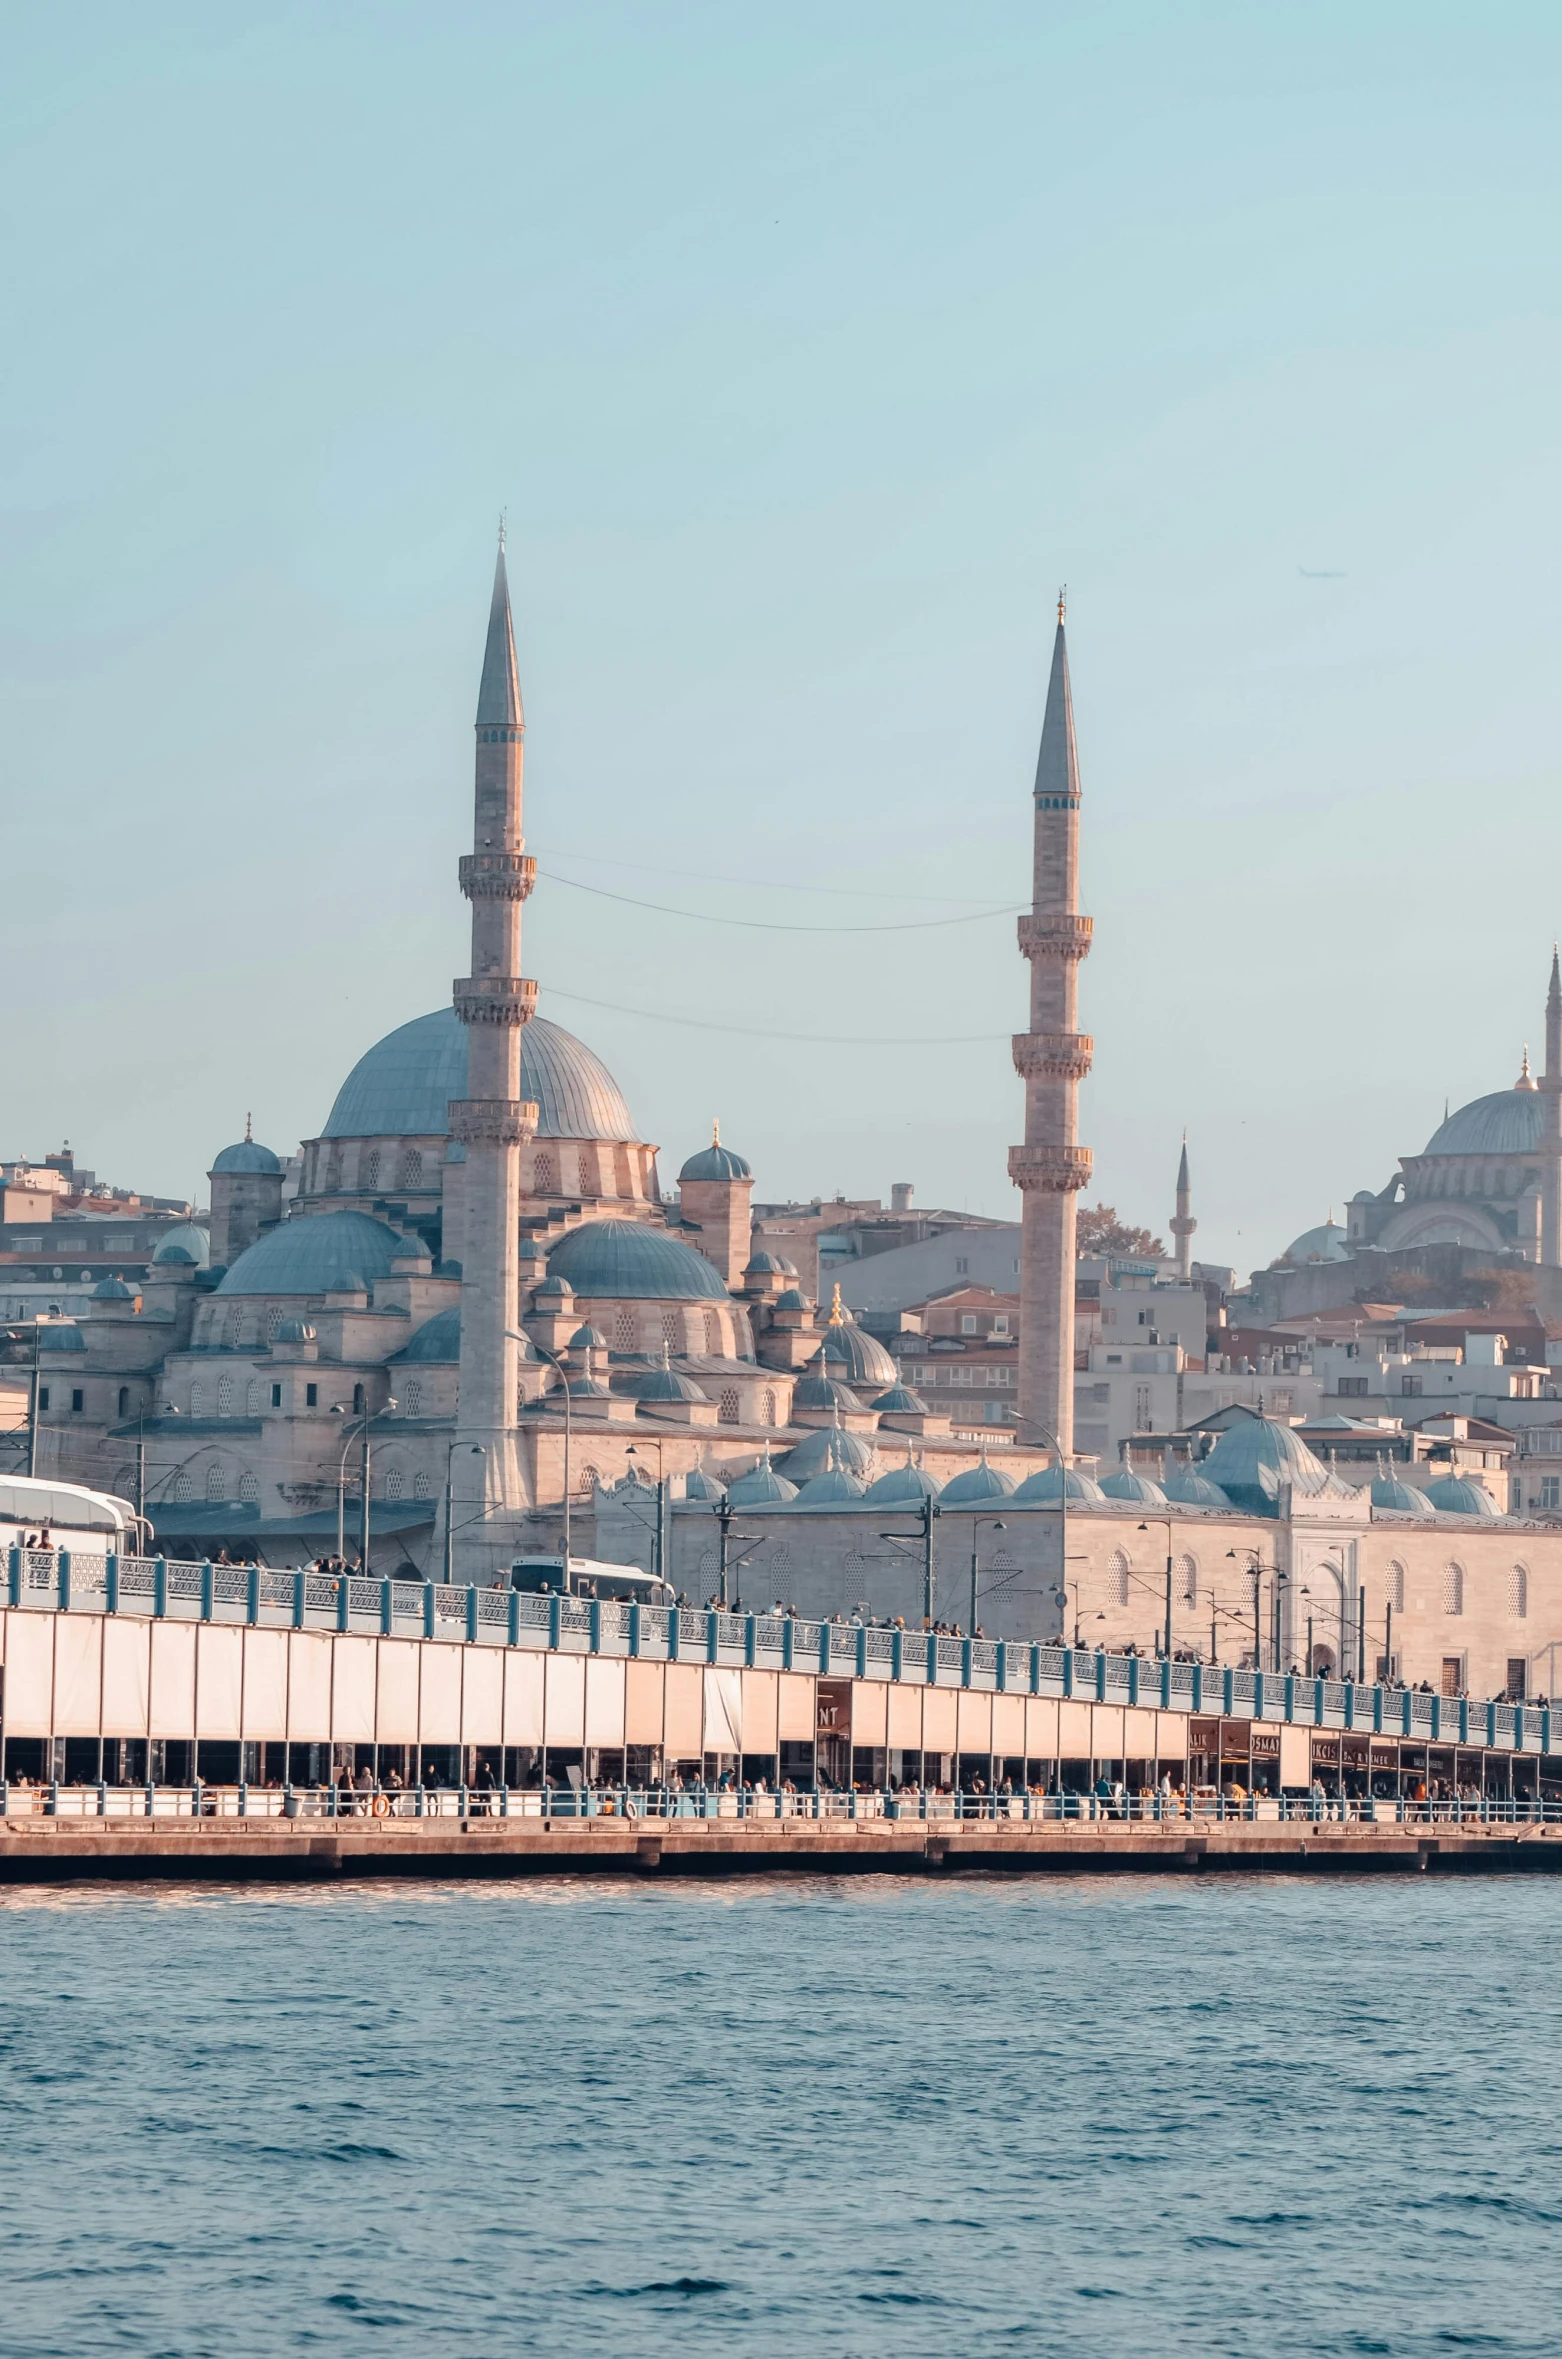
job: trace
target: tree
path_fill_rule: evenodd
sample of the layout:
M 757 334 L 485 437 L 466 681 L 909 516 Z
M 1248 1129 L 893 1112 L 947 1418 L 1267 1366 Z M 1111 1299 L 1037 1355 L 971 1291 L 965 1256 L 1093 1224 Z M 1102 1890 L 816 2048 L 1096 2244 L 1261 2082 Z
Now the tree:
M 1077 1218 L 1077 1252 L 1081 1255 L 1101 1255 L 1130 1258 L 1166 1258 L 1166 1246 L 1146 1228 L 1121 1223 L 1114 1207 L 1098 1204 L 1080 1208 Z

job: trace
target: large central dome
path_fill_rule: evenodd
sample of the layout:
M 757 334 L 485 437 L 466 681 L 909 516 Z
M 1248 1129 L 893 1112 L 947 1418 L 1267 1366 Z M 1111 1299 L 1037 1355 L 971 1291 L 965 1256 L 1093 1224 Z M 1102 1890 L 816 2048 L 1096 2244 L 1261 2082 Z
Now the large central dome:
M 1532 1152 L 1538 1145 L 1542 1131 L 1542 1097 L 1530 1087 L 1521 1087 L 1490 1094 L 1465 1105 L 1448 1117 L 1428 1141 L 1423 1154 L 1510 1154 Z
M 467 1095 L 467 1034 L 453 1008 L 444 1008 L 401 1026 L 372 1047 L 352 1069 L 339 1091 L 321 1134 L 324 1138 L 444 1137 L 448 1130 L 448 1101 Z M 623 1096 L 599 1058 L 577 1038 L 548 1020 L 537 1017 L 523 1027 L 521 1041 L 521 1094 L 540 1105 L 538 1137 L 635 1143 L 638 1136 Z

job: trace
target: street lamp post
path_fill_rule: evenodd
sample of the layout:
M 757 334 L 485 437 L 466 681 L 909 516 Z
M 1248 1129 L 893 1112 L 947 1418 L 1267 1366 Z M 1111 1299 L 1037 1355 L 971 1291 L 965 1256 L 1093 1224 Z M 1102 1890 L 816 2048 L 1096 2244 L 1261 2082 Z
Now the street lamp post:
M 974 1638 L 977 1634 L 979 1591 L 979 1564 L 976 1537 L 978 1528 L 985 1523 L 996 1531 L 1001 1531 L 1007 1528 L 1005 1521 L 999 1517 L 973 1517 L 970 1577 L 970 1635 Z
M 397 1409 L 398 1403 L 395 1397 L 389 1397 L 380 1410 L 366 1413 L 346 1438 L 339 1458 L 337 1537 L 337 1558 L 345 1559 L 345 1459 L 356 1440 L 362 1442 L 362 1490 L 360 1532 L 360 1570 L 367 1576 L 371 1525 L 370 1492 L 371 1457 L 369 1428 L 376 1419 Z M 345 1414 L 338 1404 L 332 1414 Z
M 923 1577 L 923 1630 L 931 1629 L 933 1620 L 934 1578 L 933 1523 L 943 1512 L 932 1496 L 924 1496 L 917 1510 L 908 1511 L 916 1516 L 921 1528 L 921 1550 Z M 906 1536 L 882 1531 L 877 1536 L 902 1550 L 909 1550 L 912 1544 Z
M 735 1537 L 740 1541 L 750 1543 L 733 1569 L 741 1570 L 754 1548 L 764 1544 L 764 1535 L 733 1534 L 731 1527 L 735 1511 L 724 1495 L 715 1510 L 719 1535 L 717 1606 L 722 1610 L 727 1610 L 729 1603 L 728 1591 L 731 1541 Z
M 656 1436 L 655 1441 L 657 1453 L 656 1504 L 655 1520 L 652 1528 L 653 1548 L 653 1573 L 667 1583 L 666 1564 L 666 1508 L 662 1437 Z M 636 1445 L 630 1444 L 625 1452 L 626 1458 L 641 1455 Z

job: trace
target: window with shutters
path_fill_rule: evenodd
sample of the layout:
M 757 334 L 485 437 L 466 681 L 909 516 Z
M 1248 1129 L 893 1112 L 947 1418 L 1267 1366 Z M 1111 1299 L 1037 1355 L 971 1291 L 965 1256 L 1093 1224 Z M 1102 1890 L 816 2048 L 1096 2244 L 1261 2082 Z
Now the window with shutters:
M 420 1500 L 427 1500 L 431 1495 L 431 1488 L 430 1479 L 426 1473 L 419 1472 L 414 1476 L 413 1489 L 413 1496 Z
M 721 1349 L 721 1342 L 719 1321 L 715 1312 L 706 1312 L 704 1316 L 704 1335 L 705 1349 L 708 1354 L 717 1355 Z
M 400 1500 L 405 1494 L 405 1478 L 401 1468 L 394 1467 L 389 1470 L 386 1480 L 386 1497 L 392 1500 Z
M 261 1387 L 258 1379 L 249 1379 L 246 1388 L 246 1416 L 253 1417 L 258 1414 L 261 1404 Z
M 405 1384 L 403 1397 L 406 1415 L 414 1418 L 422 1413 L 422 1388 L 420 1380 L 412 1379 Z
M 768 1388 L 763 1392 L 761 1400 L 762 1422 L 768 1427 L 773 1427 L 776 1423 L 776 1396 L 774 1390 Z
M 636 1345 L 636 1327 L 633 1312 L 621 1306 L 615 1314 L 614 1349 L 623 1353 L 633 1352 Z
M 534 1192 L 541 1195 L 553 1195 L 558 1193 L 557 1169 L 552 1152 L 542 1150 L 534 1157 L 534 1175 L 533 1182 Z
M 601 1479 L 599 1470 L 596 1466 L 589 1464 L 583 1468 L 578 1485 L 579 1496 L 588 1499 L 592 1497 Z
M 1119 1607 L 1126 1607 L 1130 1600 L 1130 1581 L 1131 1569 L 1128 1557 L 1121 1549 L 1114 1553 L 1112 1564 L 1115 1601 Z
M 671 1349 L 679 1348 L 681 1341 L 681 1333 L 679 1317 L 675 1312 L 666 1311 L 662 1314 L 661 1329 L 663 1342 Z
M 398 1184 L 404 1188 L 416 1188 L 421 1186 L 423 1177 L 423 1160 L 421 1149 L 407 1148 L 402 1153 L 398 1169 Z
M 217 1465 L 213 1465 L 207 1470 L 205 1489 L 208 1503 L 225 1503 L 228 1495 L 227 1479 L 224 1469 Z
M 1385 1572 L 1386 1603 L 1397 1613 L 1404 1611 L 1405 1593 L 1405 1572 L 1403 1566 L 1396 1562 L 1391 1562 Z
M 366 1189 L 373 1190 L 379 1186 L 381 1167 L 381 1157 L 379 1149 L 371 1149 L 365 1159 L 363 1170 L 363 1184 Z
M 274 1343 L 283 1319 L 284 1313 L 281 1305 L 272 1305 L 266 1316 L 266 1334 L 268 1342 Z
M 225 1341 L 230 1348 L 239 1345 L 242 1329 L 242 1313 L 238 1307 L 229 1309 L 225 1324 Z
M 1136 1431 L 1143 1432 L 1150 1430 L 1152 1421 L 1151 1398 L 1151 1387 L 1144 1385 L 1135 1386 L 1134 1426 Z
M 201 1415 L 204 1407 L 204 1387 L 198 1379 L 192 1383 L 190 1389 L 190 1415 L 195 1416 Z
M 175 1503 L 189 1503 L 193 1497 L 193 1484 L 189 1473 L 181 1470 L 174 1478 L 172 1493 Z
M 1198 1566 L 1196 1558 L 1190 1554 L 1185 1554 L 1180 1561 L 1180 1569 L 1182 1586 L 1181 1593 L 1185 1602 L 1192 1603 L 1196 1601 L 1198 1586 Z
M 247 1472 L 241 1477 L 238 1494 L 241 1504 L 252 1505 L 257 1504 L 259 1497 L 259 1486 L 257 1477 L 251 1472 Z
M 225 1375 L 218 1380 L 217 1391 L 217 1414 L 223 1417 L 230 1416 L 233 1412 L 234 1391 L 232 1379 Z
M 740 1397 L 736 1388 L 727 1388 L 722 1390 L 719 1401 L 719 1419 L 721 1423 L 734 1424 L 740 1422 Z
M 1446 1615 L 1462 1615 L 1464 1611 L 1464 1571 L 1458 1564 L 1450 1564 L 1445 1568 L 1442 1586 L 1443 1610 Z
M 1515 1564 L 1510 1570 L 1508 1578 L 1508 1610 L 1511 1617 L 1518 1618 L 1527 1618 L 1528 1581 L 1527 1570 L 1522 1564 Z

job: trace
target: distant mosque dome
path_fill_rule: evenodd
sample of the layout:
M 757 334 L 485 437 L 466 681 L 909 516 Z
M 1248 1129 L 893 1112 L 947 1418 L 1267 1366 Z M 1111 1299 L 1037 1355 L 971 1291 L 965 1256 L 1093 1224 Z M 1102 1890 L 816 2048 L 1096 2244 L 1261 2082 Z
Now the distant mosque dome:
M 397 1363 L 458 1364 L 460 1354 L 460 1307 L 451 1307 L 426 1320 L 402 1349 L 392 1356 Z
M 243 1141 L 224 1147 L 215 1159 L 209 1176 L 236 1174 L 280 1176 L 284 1167 L 279 1157 L 272 1150 L 247 1137 Z
M 748 1508 L 785 1504 L 798 1496 L 797 1486 L 793 1482 L 777 1473 L 771 1464 L 767 1450 L 765 1458 L 748 1473 L 735 1479 L 727 1490 L 728 1501 L 735 1507 Z
M 1316 1496 L 1329 1490 L 1333 1477 L 1291 1427 L 1266 1416 L 1245 1417 L 1222 1431 L 1205 1463 L 1206 1478 L 1239 1510 L 1273 1517 L 1282 1487 L 1288 1485 L 1303 1496 Z
M 715 1504 L 719 1503 L 726 1495 L 725 1487 L 703 1467 L 697 1465 L 685 1475 L 685 1497 L 690 1500 Z
M 807 1306 L 805 1298 L 797 1286 L 789 1286 L 775 1299 L 774 1308 L 778 1310 L 804 1310 Z
M 1515 1087 L 1475 1099 L 1448 1116 L 1427 1142 L 1424 1155 L 1469 1155 L 1520 1154 L 1536 1150 L 1541 1138 L 1544 1100 L 1523 1074 Z
M 1346 1230 L 1334 1222 L 1331 1215 L 1324 1224 L 1308 1230 L 1292 1241 L 1280 1258 L 1282 1262 L 1298 1266 L 1320 1263 L 1339 1262 L 1352 1258 Z
M 549 1254 L 550 1279 L 563 1278 L 577 1295 L 591 1299 L 729 1300 L 728 1287 L 713 1265 L 667 1230 L 632 1221 L 605 1219 L 586 1222 L 563 1236 Z
M 286 1345 L 303 1345 L 317 1341 L 317 1331 L 314 1326 L 304 1319 L 295 1316 L 282 1320 L 277 1329 L 274 1342 Z
M 699 1403 L 707 1401 L 709 1397 L 697 1383 L 665 1365 L 653 1369 L 636 1381 L 631 1389 L 633 1398 L 642 1403 L 651 1404 L 662 1402 Z
M 1065 1473 L 1055 1465 L 1033 1472 L 1014 1493 L 1014 1504 L 1057 1504 L 1066 1481 L 1069 1504 L 1096 1505 L 1102 1502 L 1103 1492 L 1096 1482 L 1079 1468 L 1068 1468 Z
M 1161 1486 L 1124 1463 L 1102 1480 L 1099 1486 L 1103 1497 L 1156 1508 L 1165 1504 L 1166 1495 Z
M 872 1472 L 877 1451 L 872 1441 L 857 1433 L 833 1427 L 822 1427 L 811 1433 L 788 1453 L 785 1460 L 785 1471 L 789 1480 L 800 1484 L 836 1462 L 865 1477 Z
M 467 1031 L 451 1006 L 403 1024 L 368 1050 L 344 1080 L 320 1135 L 325 1138 L 446 1136 L 449 1127 L 448 1102 L 467 1095 Z M 536 1136 L 637 1143 L 638 1135 L 619 1088 L 596 1055 L 569 1032 L 539 1016 L 521 1027 L 521 1098 L 536 1102 L 541 1110 Z
M 860 1406 L 856 1396 L 841 1383 L 821 1372 L 817 1360 L 810 1364 L 810 1372 L 801 1377 L 794 1387 L 792 1398 L 792 1408 L 814 1411 L 838 1409 L 846 1413 L 856 1413 Z
M 1425 1519 L 1435 1512 L 1425 1492 L 1404 1482 L 1391 1472 L 1380 1472 L 1370 1485 L 1370 1500 L 1374 1511 L 1410 1515 Z
M 322 1295 L 334 1291 L 364 1291 L 371 1280 L 389 1276 L 393 1261 L 417 1249 L 400 1232 L 362 1212 L 346 1209 L 324 1214 L 294 1216 L 266 1234 L 241 1254 L 220 1280 L 216 1290 L 219 1295 Z
M 870 1504 L 884 1510 L 918 1511 L 926 1499 L 939 1497 L 941 1486 L 924 1468 L 909 1462 L 880 1476 L 867 1491 L 866 1496 Z
M 880 1342 L 848 1318 L 836 1319 L 832 1312 L 832 1321 L 825 1330 L 820 1356 L 828 1364 L 830 1372 L 844 1382 L 857 1386 L 892 1387 L 898 1380 L 899 1372 L 894 1359 Z
M 940 1504 L 945 1507 L 973 1505 L 995 1498 L 1007 1498 L 1015 1493 L 1014 1479 L 1006 1472 L 991 1466 L 984 1457 L 976 1467 L 967 1469 L 946 1483 L 940 1495 Z
M 743 1276 L 770 1275 L 785 1275 L 788 1267 L 782 1260 L 766 1251 L 758 1251 L 753 1254 L 745 1266 Z M 688 1177 L 687 1170 L 680 1177 Z
M 873 1400 L 870 1405 L 873 1410 L 882 1414 L 904 1414 L 925 1415 L 929 1413 L 926 1402 L 914 1391 L 898 1382 Z
M 208 1231 L 196 1223 L 178 1223 L 164 1233 L 152 1257 L 154 1265 L 165 1262 L 177 1266 L 181 1264 L 208 1267 L 210 1260 L 210 1244 Z
M 84 1351 L 88 1348 L 79 1328 L 74 1322 L 60 1321 L 41 1324 L 36 1328 L 37 1350 L 41 1353 L 75 1352 Z
M 752 1178 L 751 1168 L 746 1160 L 721 1144 L 718 1124 L 713 1126 L 712 1144 L 688 1159 L 679 1172 L 679 1182 L 726 1182 L 745 1181 Z
M 830 1466 L 804 1483 L 794 1504 L 797 1510 L 832 1509 L 861 1502 L 865 1496 L 864 1482 L 843 1464 L 836 1463 Z
M 1495 1518 L 1500 1512 L 1484 1486 L 1463 1476 L 1450 1475 L 1427 1487 L 1426 1499 L 1436 1513 L 1463 1515 L 1478 1518 Z
M 1167 1503 L 1193 1507 L 1229 1511 L 1232 1503 L 1221 1488 L 1194 1467 L 1188 1467 L 1174 1475 L 1163 1487 Z
M 132 1301 L 136 1299 L 135 1291 L 119 1276 L 107 1276 L 92 1289 L 91 1299 L 98 1301 Z

